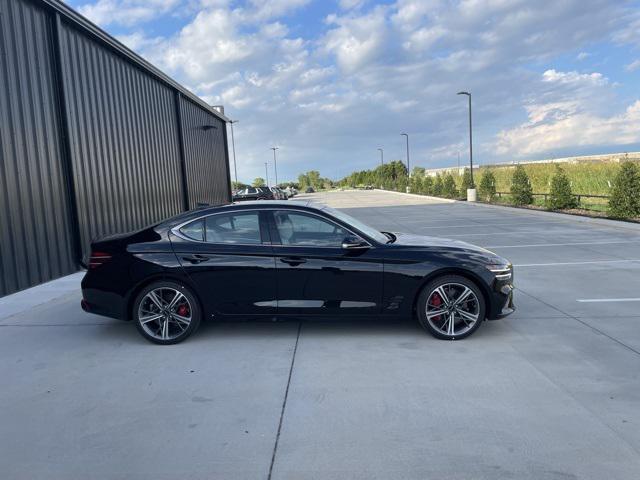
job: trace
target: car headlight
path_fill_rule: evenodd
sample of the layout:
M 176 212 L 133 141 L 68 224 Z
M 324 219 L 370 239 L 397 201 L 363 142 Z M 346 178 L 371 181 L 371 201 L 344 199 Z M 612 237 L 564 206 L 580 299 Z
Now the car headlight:
M 488 264 L 484 266 L 494 274 L 495 274 L 496 279 L 501 280 L 508 280 L 512 278 L 512 263 L 503 263 L 501 264 Z

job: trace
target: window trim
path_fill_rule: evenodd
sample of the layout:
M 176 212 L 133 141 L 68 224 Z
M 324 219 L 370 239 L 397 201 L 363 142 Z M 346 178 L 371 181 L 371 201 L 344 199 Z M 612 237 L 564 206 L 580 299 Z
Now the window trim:
M 254 247 L 267 246 L 272 246 L 271 238 L 265 238 L 263 233 L 261 213 L 265 211 L 262 209 L 237 209 L 237 210 L 218 212 L 208 214 L 188 220 L 170 229 L 170 232 L 180 238 L 186 241 L 198 244 L 206 245 L 239 246 L 250 246 Z M 202 221 L 204 222 L 203 227 L 206 231 L 206 218 L 213 216 L 233 214 L 246 212 L 258 212 L 260 243 L 238 243 L 210 242 L 197 240 L 187 236 L 180 231 L 181 228 L 193 222 Z M 270 237 L 270 233 L 267 228 L 267 236 Z

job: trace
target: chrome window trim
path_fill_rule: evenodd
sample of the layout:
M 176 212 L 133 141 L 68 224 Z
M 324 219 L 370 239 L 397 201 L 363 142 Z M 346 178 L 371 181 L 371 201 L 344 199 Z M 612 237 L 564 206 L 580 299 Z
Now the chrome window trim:
M 217 212 L 203 215 L 184 222 L 172 228 L 170 232 L 183 240 L 199 244 L 212 245 L 250 246 L 254 247 L 259 246 L 307 248 L 317 248 L 334 249 L 342 247 L 302 245 L 288 245 L 276 244 L 270 241 L 257 244 L 225 243 L 201 241 L 190 238 L 180 232 L 180 229 L 186 225 L 206 218 L 210 216 L 234 213 L 239 212 L 250 212 L 287 211 L 315 216 L 327 221 L 327 220 L 335 224 L 361 239 L 367 244 L 369 248 L 375 248 L 363 235 L 355 233 L 350 229 L 336 222 L 324 215 L 313 212 L 291 208 L 284 207 L 282 208 L 268 208 L 236 209 L 229 211 Z

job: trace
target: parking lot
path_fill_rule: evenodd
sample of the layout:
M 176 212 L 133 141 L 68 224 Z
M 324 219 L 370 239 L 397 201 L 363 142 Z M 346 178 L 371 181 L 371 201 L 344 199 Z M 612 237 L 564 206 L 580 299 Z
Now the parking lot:
M 636 225 L 514 209 L 468 204 L 379 191 L 345 191 L 302 196 L 332 205 L 380 229 L 454 238 L 478 244 L 510 259 L 515 266 L 516 313 L 503 320 L 486 322 L 474 336 L 459 342 L 438 341 L 422 331 L 414 321 L 395 322 L 376 320 L 352 322 L 313 321 L 208 323 L 185 343 L 166 347 L 154 346 L 140 337 L 133 325 L 88 314 L 80 310 L 79 274 L 0 299 L 0 473 L 6 479 L 177 479 L 590 479 L 640 479 L 640 226 Z

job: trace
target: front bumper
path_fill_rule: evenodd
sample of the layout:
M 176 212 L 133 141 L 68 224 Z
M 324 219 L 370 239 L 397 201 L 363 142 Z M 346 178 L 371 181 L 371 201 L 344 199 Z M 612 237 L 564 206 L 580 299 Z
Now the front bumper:
M 506 284 L 501 287 L 502 303 L 497 305 L 502 305 L 500 310 L 496 312 L 496 313 L 493 319 L 498 319 L 503 318 L 511 314 L 515 311 L 515 308 L 513 300 L 513 293 L 514 287 L 510 284 Z

